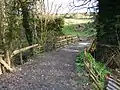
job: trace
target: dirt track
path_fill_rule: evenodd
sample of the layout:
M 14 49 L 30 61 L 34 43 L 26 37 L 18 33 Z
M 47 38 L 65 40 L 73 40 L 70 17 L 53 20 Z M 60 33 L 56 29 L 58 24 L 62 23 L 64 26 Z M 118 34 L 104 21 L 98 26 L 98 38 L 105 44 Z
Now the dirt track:
M 77 42 L 76 44 L 68 46 L 64 48 L 60 49 L 59 50 L 46 53 L 42 56 L 38 56 L 33 59 L 33 61 L 31 61 L 23 65 L 22 66 L 19 70 L 13 73 L 5 74 L 0 76 L 0 90 L 90 90 L 90 86 L 85 83 L 81 83 L 85 76 L 83 77 L 78 77 L 78 76 L 76 72 L 75 63 L 76 55 L 78 54 L 79 50 L 81 50 L 86 46 L 84 45 L 79 45 Z

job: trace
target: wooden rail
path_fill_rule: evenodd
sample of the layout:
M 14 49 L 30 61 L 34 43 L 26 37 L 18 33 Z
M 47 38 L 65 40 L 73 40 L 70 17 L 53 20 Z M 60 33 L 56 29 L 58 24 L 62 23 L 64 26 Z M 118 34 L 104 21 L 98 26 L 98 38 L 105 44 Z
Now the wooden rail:
M 100 77 L 98 72 L 96 72 L 92 64 L 92 62 L 90 62 L 89 57 L 88 59 L 87 53 L 92 50 L 92 52 L 95 48 L 94 47 L 95 42 L 94 44 L 95 41 L 94 40 L 90 47 L 86 48 L 84 51 L 84 55 L 85 55 L 84 59 L 84 63 L 86 70 L 88 73 L 90 77 L 93 81 L 95 85 L 97 88 L 97 90 L 120 90 L 120 79 L 117 79 L 109 74 L 108 75 L 110 76 L 105 75 L 108 77 L 105 77 L 105 82 L 103 87 L 102 88 L 100 84 L 99 77 Z
M 0 74 L 1 74 L 7 70 L 8 71 L 12 72 L 13 70 L 13 68 L 11 68 L 11 63 L 12 57 L 20 53 L 32 48 L 39 46 L 39 44 L 35 44 L 24 48 L 22 48 L 18 50 L 13 51 L 11 55 L 10 54 L 8 51 L 6 55 L 0 55 Z M 6 69 L 6 70 L 5 71 L 5 69 Z
M 44 47 L 38 44 L 35 44 L 33 45 L 19 49 L 20 50 L 14 50 L 11 54 L 8 50 L 7 53 L 4 55 L 0 54 L 0 74 L 1 74 L 7 70 L 8 71 L 12 72 L 13 70 L 12 65 L 11 67 L 11 62 L 14 56 L 20 53 L 30 49 L 32 48 L 39 47 Z M 56 39 L 58 40 L 55 44 L 55 48 L 59 48 L 72 43 L 76 42 L 78 40 L 76 36 L 72 36 L 68 35 L 69 36 L 61 36 Z
M 58 40 L 55 45 L 55 48 L 59 48 L 63 46 L 68 45 L 72 43 L 74 43 L 78 41 L 78 37 L 77 36 L 73 36 L 67 35 L 69 36 L 62 36 L 58 38 Z
M 29 49 L 39 46 L 39 44 L 35 44 L 30 46 L 17 50 L 13 51 L 11 55 L 11 58 L 16 55 L 20 53 L 21 52 L 23 52 Z M 41 47 L 42 47 L 42 46 L 41 45 Z
M 98 89 L 99 90 L 104 90 L 99 86 L 101 86 L 100 83 L 101 82 L 97 79 L 99 78 L 98 75 L 94 70 L 93 65 L 92 67 L 92 62 L 90 62 L 87 56 L 87 49 L 85 49 L 84 52 L 85 56 L 84 60 L 85 68 L 88 73 L 90 77 L 93 81 L 97 87 Z

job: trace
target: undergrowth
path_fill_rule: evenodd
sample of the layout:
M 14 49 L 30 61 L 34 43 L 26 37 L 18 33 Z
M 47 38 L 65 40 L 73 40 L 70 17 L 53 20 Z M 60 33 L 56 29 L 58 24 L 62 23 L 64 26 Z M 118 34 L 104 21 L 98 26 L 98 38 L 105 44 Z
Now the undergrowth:
M 84 51 L 81 51 L 77 57 L 76 60 L 76 64 L 77 72 L 80 72 L 84 70 Z
M 109 69 L 105 67 L 105 65 L 104 64 L 99 62 L 94 59 L 90 53 L 87 53 L 86 57 L 87 57 L 89 61 L 92 65 L 93 71 L 98 77 L 97 79 L 99 80 L 99 84 L 102 89 L 104 86 L 105 78 L 104 78 L 106 74 L 110 73 Z M 81 51 L 76 59 L 76 65 L 78 73 L 79 72 L 83 72 L 81 71 L 85 70 L 84 58 L 85 56 L 84 51 Z

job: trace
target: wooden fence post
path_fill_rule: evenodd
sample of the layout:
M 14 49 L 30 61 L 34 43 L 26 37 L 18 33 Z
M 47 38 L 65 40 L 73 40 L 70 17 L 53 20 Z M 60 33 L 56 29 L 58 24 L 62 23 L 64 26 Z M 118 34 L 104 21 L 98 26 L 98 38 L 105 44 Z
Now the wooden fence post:
M 2 74 L 2 65 L 0 63 L 0 74 Z M 2 56 L 0 56 L 0 61 L 2 58 Z
M 6 58 L 5 58 L 8 65 L 11 67 L 11 62 L 9 50 L 7 50 L 6 53 Z
M 4 58 L 0 58 L 0 62 L 3 66 L 4 67 L 11 72 L 14 70 L 2 59 Z

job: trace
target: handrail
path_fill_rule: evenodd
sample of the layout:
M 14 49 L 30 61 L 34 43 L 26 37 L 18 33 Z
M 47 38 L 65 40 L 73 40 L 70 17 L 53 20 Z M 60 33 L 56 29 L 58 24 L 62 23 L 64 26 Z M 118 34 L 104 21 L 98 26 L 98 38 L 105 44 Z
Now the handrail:
M 8 62 L 5 60 L 10 59 L 8 61 L 11 62 L 11 59 L 13 58 L 13 56 L 17 55 L 18 54 L 25 51 L 31 49 L 31 48 L 39 47 L 40 46 L 40 47 L 43 47 L 42 45 L 36 44 L 22 48 L 21 49 L 14 50 L 11 54 L 8 52 L 9 54 L 7 56 L 5 55 L 0 54 L 0 64 L 4 65 L 2 67 L 5 67 L 8 71 L 13 71 L 13 69 L 11 68 L 10 64 L 8 64 Z M 62 46 L 66 45 L 66 44 L 69 44 L 72 43 L 73 41 L 77 41 L 77 39 L 76 38 L 74 38 L 75 36 L 67 35 L 67 36 L 60 36 L 60 37 L 57 37 L 58 41 L 55 43 L 56 46 L 58 44 L 59 46 L 55 48 L 60 48 Z M 2 74 L 2 71 L 0 71 L 0 74 Z M 0 66 L 0 70 L 2 70 Z M 9 57 L 7 58 L 7 57 Z M 74 39 L 75 39 L 75 40 Z

